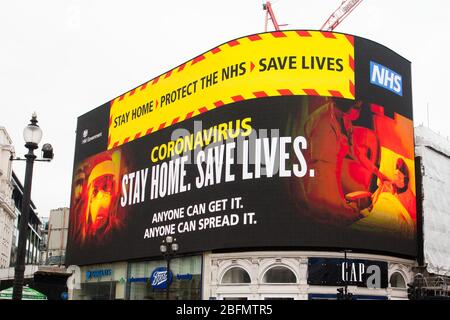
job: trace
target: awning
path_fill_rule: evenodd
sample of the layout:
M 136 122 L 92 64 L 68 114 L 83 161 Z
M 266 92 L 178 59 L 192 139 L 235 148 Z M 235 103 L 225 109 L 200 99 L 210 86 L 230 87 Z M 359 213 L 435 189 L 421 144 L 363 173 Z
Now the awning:
M 47 297 L 43 294 L 27 286 L 24 286 L 22 292 L 22 300 L 47 300 Z M 0 299 L 12 299 L 13 289 L 12 287 L 0 291 Z

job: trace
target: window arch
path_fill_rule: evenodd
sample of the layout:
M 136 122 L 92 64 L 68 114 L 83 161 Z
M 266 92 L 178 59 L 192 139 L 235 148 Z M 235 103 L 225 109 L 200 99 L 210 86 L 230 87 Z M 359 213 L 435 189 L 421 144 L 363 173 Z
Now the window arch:
M 250 277 L 247 271 L 244 269 L 240 267 L 233 267 L 228 270 L 225 273 L 222 278 L 221 283 L 224 284 L 241 284 L 250 283 L 251 281 Z
M 263 283 L 297 283 L 297 278 L 294 272 L 288 268 L 283 266 L 275 266 L 266 271 L 263 277 Z
M 390 282 L 390 286 L 393 288 L 406 288 L 406 283 L 404 278 L 399 272 L 395 272 L 391 275 Z

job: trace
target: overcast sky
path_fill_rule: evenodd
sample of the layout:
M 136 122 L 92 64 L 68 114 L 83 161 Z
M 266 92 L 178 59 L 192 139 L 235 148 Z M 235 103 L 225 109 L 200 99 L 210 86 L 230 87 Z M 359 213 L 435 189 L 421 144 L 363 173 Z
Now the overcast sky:
M 27 125 L 33 111 L 37 111 L 39 123 L 44 132 L 43 143 L 49 142 L 54 146 L 55 158 L 51 163 L 35 163 L 32 196 L 41 216 L 48 216 L 50 209 L 69 205 L 77 117 L 123 93 L 224 42 L 243 36 L 264 31 L 264 13 L 261 0 L 201 0 L 181 1 L 43 0 L 15 0 L 0 2 L 0 101 L 1 115 L 0 126 L 5 126 L 13 141 L 17 155 L 21 156 L 26 152 L 22 136 L 23 127 Z M 387 46 L 412 62 L 414 123 L 427 125 L 427 103 L 429 107 L 429 127 L 446 136 L 450 136 L 448 90 L 450 67 L 449 54 L 450 48 L 448 32 L 450 25 L 448 14 L 450 7 L 449 1 L 439 0 L 422 1 L 416 0 L 365 0 L 335 31 L 349 33 L 370 39 Z M 280 0 L 271 2 L 279 23 L 290 24 L 282 29 L 319 29 L 329 16 L 340 4 L 342 0 Z M 23 182 L 25 168 L 23 162 L 14 162 L 13 169 Z

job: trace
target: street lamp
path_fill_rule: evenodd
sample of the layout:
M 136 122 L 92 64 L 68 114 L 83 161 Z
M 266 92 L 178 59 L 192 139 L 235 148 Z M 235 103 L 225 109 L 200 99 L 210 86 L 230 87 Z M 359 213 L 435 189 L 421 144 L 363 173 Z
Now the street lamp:
M 25 154 L 25 159 L 11 157 L 10 160 L 26 160 L 26 168 L 21 211 L 21 216 L 19 228 L 19 232 L 18 247 L 13 286 L 13 300 L 21 300 L 23 287 L 25 266 L 26 244 L 28 237 L 29 210 L 30 204 L 33 167 L 34 161 L 50 161 L 53 157 L 53 149 L 50 144 L 45 144 L 43 148 L 43 159 L 36 160 L 36 156 L 33 151 L 37 149 L 42 137 L 42 130 L 37 124 L 37 117 L 36 113 L 33 113 L 30 123 L 23 129 L 23 136 L 26 143 L 25 146 L 28 150 L 28 154 Z
M 169 279 L 170 271 L 170 261 L 178 250 L 179 248 L 178 243 L 176 243 L 176 239 L 171 236 L 166 236 L 166 239 L 162 241 L 162 243 L 160 246 L 160 251 L 163 255 L 167 263 L 167 277 L 166 284 L 167 282 L 166 289 L 166 300 L 169 300 L 169 291 L 170 283 Z

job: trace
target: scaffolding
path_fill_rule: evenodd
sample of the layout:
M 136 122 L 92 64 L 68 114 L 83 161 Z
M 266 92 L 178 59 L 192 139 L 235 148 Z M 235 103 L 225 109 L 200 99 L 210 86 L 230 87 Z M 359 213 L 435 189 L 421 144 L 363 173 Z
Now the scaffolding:
M 414 286 L 419 289 L 421 299 L 439 299 L 450 300 L 450 277 L 430 275 L 425 276 L 420 273 L 415 275 L 413 283 Z

